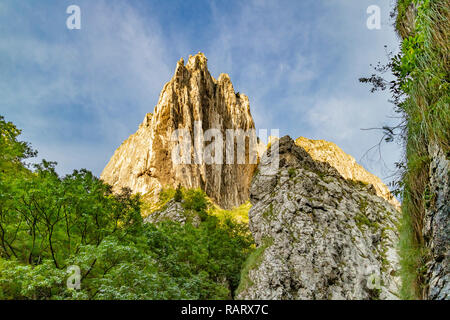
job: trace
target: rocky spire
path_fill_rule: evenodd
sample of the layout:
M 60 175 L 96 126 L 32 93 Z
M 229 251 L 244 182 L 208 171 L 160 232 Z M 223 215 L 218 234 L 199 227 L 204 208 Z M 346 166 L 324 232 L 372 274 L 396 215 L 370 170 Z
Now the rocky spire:
M 245 131 L 255 127 L 250 111 L 248 96 L 236 93 L 228 75 L 222 73 L 217 80 L 212 77 L 208 70 L 206 58 L 202 52 L 194 56 L 190 56 L 185 66 L 183 58 L 178 61 L 174 76 L 163 88 L 153 114 L 147 114 L 139 129 L 118 148 L 101 174 L 102 179 L 113 186 L 116 191 L 126 186 L 133 191 L 155 197 L 163 187 L 176 187 L 179 183 L 186 188 L 201 188 L 220 206 L 228 208 L 240 205 L 248 199 L 250 183 L 256 164 L 195 164 L 174 164 L 171 155 L 176 143 L 170 140 L 175 129 L 187 129 L 193 147 L 195 143 L 195 123 L 200 121 L 203 131 L 213 128 L 218 130 L 226 137 L 226 129 L 241 129 Z M 191 155 L 192 160 L 196 156 L 192 150 Z

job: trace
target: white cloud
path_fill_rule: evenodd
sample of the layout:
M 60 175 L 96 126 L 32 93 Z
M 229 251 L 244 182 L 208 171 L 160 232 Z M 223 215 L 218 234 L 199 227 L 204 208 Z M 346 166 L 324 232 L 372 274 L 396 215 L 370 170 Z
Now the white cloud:
M 385 58 L 384 44 L 388 45 L 390 49 L 396 49 L 397 41 L 389 16 L 392 4 L 390 0 L 378 1 L 382 11 L 382 30 L 371 31 L 366 28 L 367 7 L 374 2 L 369 0 L 355 1 L 339 0 L 335 1 L 316 1 L 312 4 L 298 2 L 248 1 L 240 6 L 233 17 L 225 16 L 213 5 L 213 11 L 219 32 L 208 57 L 221 72 L 229 72 L 238 89 L 249 95 L 252 112 L 257 126 L 264 128 L 277 128 L 295 138 L 300 135 L 317 139 L 325 139 L 335 142 L 373 172 L 381 177 L 387 177 L 400 155 L 400 148 L 394 144 L 384 146 L 381 160 L 375 155 L 364 156 L 367 150 L 377 143 L 382 135 L 377 131 L 361 131 L 362 128 L 381 126 L 392 121 L 386 117 L 392 113 L 392 107 L 387 101 L 388 95 L 369 94 L 369 88 L 357 82 L 359 78 L 371 72 L 369 65 Z
M 146 112 L 152 112 L 162 86 L 170 78 L 173 67 L 172 62 L 167 60 L 167 45 L 156 21 L 149 21 L 133 8 L 123 2 L 114 3 L 99 1 L 82 7 L 82 29 L 78 31 L 61 30 L 60 41 L 30 33 L 27 25 L 22 25 L 23 30 L 12 34 L 6 34 L 0 44 L 1 57 L 8 62 L 8 73 L 0 79 L 1 110 L 14 120 L 24 131 L 24 136 L 33 142 L 34 147 L 40 150 L 40 155 L 58 161 L 61 172 L 67 172 L 76 167 L 99 167 L 99 162 L 105 165 L 108 158 L 125 137 L 133 131 Z M 64 148 L 63 155 L 56 126 L 66 127 L 67 132 L 72 132 L 73 136 L 66 137 L 66 141 L 72 148 Z M 98 145 L 110 145 L 108 154 L 98 155 Z M 81 150 L 76 144 L 82 142 L 85 146 L 85 154 L 91 156 L 79 157 Z M 81 159 L 75 167 L 73 161 L 66 161 L 69 156 Z M 83 123 L 87 120 L 95 119 L 94 123 Z M 48 149 L 51 144 L 55 149 Z M 75 117 L 67 116 L 67 112 Z M 15 12 L 19 17 L 21 12 Z M 86 135 L 80 135 L 84 130 Z
M 123 139 L 135 131 L 144 114 L 153 110 L 163 85 L 172 75 L 176 62 L 170 59 L 197 53 L 190 52 L 196 39 L 188 38 L 181 21 L 169 32 L 164 21 L 159 21 L 157 16 L 146 16 L 136 7 L 123 1 L 85 1 L 82 6 L 82 30 L 59 32 L 55 39 L 40 37 L 30 31 L 31 25 L 24 25 L 22 32 L 6 34 L 0 43 L 0 54 L 10 78 L 0 78 L 0 107 L 18 122 L 35 146 L 45 158 L 60 161 L 63 173 L 78 167 L 91 168 L 97 174 Z M 237 2 L 226 10 L 215 2 L 209 1 L 213 24 L 196 31 L 212 35 L 199 44 L 207 56 L 212 74 L 229 73 L 236 89 L 249 96 L 253 116 L 258 128 L 279 128 L 282 134 L 332 140 L 359 160 L 366 150 L 376 143 L 381 136 L 376 132 L 362 132 L 360 128 L 379 126 L 392 111 L 385 95 L 377 96 L 369 93 L 368 88 L 358 83 L 357 78 L 370 72 L 368 65 L 384 58 L 383 44 L 395 47 L 396 39 L 388 20 L 390 0 L 378 1 L 383 13 L 382 31 L 369 31 L 366 27 L 366 7 L 374 2 L 368 0 L 304 1 L 254 1 Z M 398 157 L 400 149 L 389 145 L 384 157 L 389 167 Z M 381 162 L 371 165 L 375 174 L 384 176 Z M 71 105 L 78 109 L 69 110 Z

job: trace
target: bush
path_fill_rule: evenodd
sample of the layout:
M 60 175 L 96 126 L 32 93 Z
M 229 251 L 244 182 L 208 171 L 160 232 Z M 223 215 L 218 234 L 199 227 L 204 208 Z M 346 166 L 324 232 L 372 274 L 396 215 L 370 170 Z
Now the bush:
M 175 192 L 174 197 L 174 201 L 177 202 L 181 202 L 183 198 L 183 196 L 181 188 L 181 184 L 179 184 Z

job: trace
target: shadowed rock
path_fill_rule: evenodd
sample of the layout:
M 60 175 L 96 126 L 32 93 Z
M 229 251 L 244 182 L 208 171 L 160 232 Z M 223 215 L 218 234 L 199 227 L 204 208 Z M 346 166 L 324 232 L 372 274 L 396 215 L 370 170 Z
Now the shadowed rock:
M 253 179 L 250 198 L 253 206 L 249 213 L 250 228 L 258 248 L 248 260 L 241 277 L 241 283 L 237 293 L 239 299 L 396 299 L 399 288 L 397 245 L 398 237 L 395 229 L 400 214 L 388 201 L 378 196 L 372 186 L 348 180 L 341 176 L 337 170 L 326 162 L 315 161 L 304 149 L 296 145 L 289 136 L 279 139 L 280 169 L 273 175 L 263 175 L 259 173 Z M 268 165 L 263 156 L 258 167 L 258 172 L 264 172 L 263 167 Z

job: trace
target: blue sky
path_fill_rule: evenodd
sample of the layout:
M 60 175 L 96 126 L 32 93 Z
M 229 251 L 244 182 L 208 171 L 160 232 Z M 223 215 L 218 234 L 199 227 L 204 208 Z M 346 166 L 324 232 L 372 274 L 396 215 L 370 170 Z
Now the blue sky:
M 386 60 L 384 45 L 396 51 L 398 43 L 389 15 L 394 0 L 366 0 L 220 1 L 216 0 L 190 1 L 52 0 L 0 0 L 0 114 L 23 130 L 23 139 L 31 142 L 41 158 L 58 162 L 58 172 L 65 174 L 76 168 L 86 168 L 99 175 L 116 148 L 135 131 L 147 112 L 152 112 L 164 84 L 171 78 L 178 59 L 200 51 L 205 53 L 211 73 L 215 78 L 221 73 L 229 73 L 236 90 L 249 96 L 251 109 L 257 128 L 280 128 L 280 135 L 301 136 L 332 141 L 352 155 L 368 169 L 387 181 L 394 162 L 399 160 L 401 153 L 399 145 L 389 144 L 382 147 L 382 161 L 375 152 L 363 158 L 366 151 L 378 142 L 382 134 L 375 131 L 362 131 L 361 128 L 376 127 L 392 122 L 393 111 L 386 94 L 371 94 L 368 87 L 360 84 L 357 79 L 372 72 L 368 64 Z M 66 25 L 66 8 L 73 4 L 81 7 L 82 30 L 67 30 Z M 370 30 L 366 28 L 367 7 L 374 4 L 381 7 L 381 30 Z

